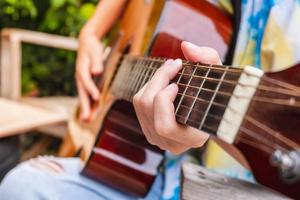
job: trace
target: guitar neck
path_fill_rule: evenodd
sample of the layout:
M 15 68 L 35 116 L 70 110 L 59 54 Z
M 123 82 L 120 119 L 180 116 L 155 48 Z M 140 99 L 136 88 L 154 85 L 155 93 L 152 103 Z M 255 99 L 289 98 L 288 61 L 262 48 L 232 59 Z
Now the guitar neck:
M 211 134 L 215 134 L 220 133 L 220 126 L 224 121 L 224 114 L 230 112 L 228 105 L 234 96 L 234 92 L 238 87 L 242 74 L 248 76 L 245 70 L 228 66 L 210 65 L 183 61 L 183 68 L 171 82 L 176 83 L 180 89 L 174 102 L 175 108 L 175 113 L 177 121 L 182 124 L 188 125 Z M 132 101 L 133 96 L 151 79 L 155 72 L 163 63 L 166 59 L 145 57 L 135 57 L 125 56 L 121 64 L 112 86 L 112 91 L 117 97 L 128 101 Z M 249 93 L 254 93 L 253 91 Z

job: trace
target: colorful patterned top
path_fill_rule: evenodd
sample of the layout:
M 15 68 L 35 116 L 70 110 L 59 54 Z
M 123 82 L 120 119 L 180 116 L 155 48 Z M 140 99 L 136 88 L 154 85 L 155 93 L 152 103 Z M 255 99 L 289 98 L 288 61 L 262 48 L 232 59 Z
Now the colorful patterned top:
M 300 0 L 241 0 L 241 18 L 240 27 L 233 59 L 233 65 L 240 66 L 252 65 L 267 71 L 274 71 L 284 69 L 300 62 L 300 37 L 298 36 L 300 28 Z M 203 159 L 206 167 L 224 174 L 244 179 L 250 181 L 254 181 L 252 174 L 241 166 L 237 162 L 214 143 L 210 141 Z M 183 161 L 182 157 L 174 157 L 166 161 L 165 183 L 163 196 L 162 199 L 179 199 L 179 175 L 180 163 Z M 232 2 L 236 3 L 238 1 L 222 0 L 209 0 L 228 12 L 233 14 L 233 7 Z

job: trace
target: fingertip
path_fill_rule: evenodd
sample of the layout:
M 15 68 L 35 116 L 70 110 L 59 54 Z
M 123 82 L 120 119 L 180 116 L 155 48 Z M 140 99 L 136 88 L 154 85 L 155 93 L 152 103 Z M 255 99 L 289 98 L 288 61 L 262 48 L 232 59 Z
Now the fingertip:
M 100 75 L 103 71 L 103 66 L 101 65 L 99 66 L 93 67 L 91 70 L 92 74 L 95 75 Z
M 166 89 L 170 91 L 175 92 L 177 93 L 178 89 L 178 88 L 177 84 L 173 83 L 169 85 L 168 85 Z
M 164 64 L 166 65 L 170 64 L 175 60 L 171 59 L 167 59 Z
M 201 47 L 196 45 L 189 42 L 184 41 L 181 45 L 182 51 L 186 59 L 195 62 L 199 62 L 209 64 L 220 64 L 222 63 L 218 53 L 214 48 L 208 47 Z
M 83 109 L 82 108 L 81 115 L 81 120 L 86 121 L 89 119 L 89 114 L 87 110 Z
M 93 100 L 98 101 L 100 97 L 100 93 L 97 91 L 98 92 L 95 91 L 92 96 Z
M 181 43 L 181 47 L 182 51 L 191 50 L 197 50 L 200 48 L 198 46 L 190 42 L 184 41 Z
M 178 58 L 179 59 L 174 60 L 172 63 L 172 65 L 177 66 L 182 65 L 182 60 Z
M 189 42 L 184 41 L 183 43 L 182 41 L 181 48 L 183 53 L 186 59 L 194 62 L 198 62 L 202 60 L 203 59 L 202 56 L 202 48 L 195 45 Z

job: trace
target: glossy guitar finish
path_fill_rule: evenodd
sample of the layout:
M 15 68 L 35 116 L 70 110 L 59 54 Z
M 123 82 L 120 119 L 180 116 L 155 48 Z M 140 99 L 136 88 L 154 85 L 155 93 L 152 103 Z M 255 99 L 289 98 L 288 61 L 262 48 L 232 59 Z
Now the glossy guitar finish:
M 99 133 L 96 144 L 86 167 L 83 172 L 83 174 L 99 181 L 104 182 L 115 188 L 133 195 L 144 195 L 148 191 L 152 184 L 153 180 L 157 173 L 157 169 L 163 158 L 163 151 L 149 144 L 144 137 L 135 114 L 132 104 L 126 101 L 116 101 L 111 108 L 107 115 L 101 130 Z
M 150 15 L 146 16 L 149 11 L 151 5 L 142 4 L 147 1 L 135 0 L 128 5 L 128 9 L 123 18 L 122 26 L 120 32 L 119 45 L 117 51 L 122 53 L 128 46 L 130 47 L 129 54 L 137 55 L 141 54 L 144 45 L 147 47 L 147 55 L 172 58 L 184 58 L 180 48 L 181 41 L 186 40 L 200 45 L 214 47 L 219 53 L 224 61 L 231 37 L 231 18 L 218 9 L 205 1 L 183 0 L 166 1 L 164 5 L 161 4 L 161 0 L 156 1 L 152 7 L 152 11 Z M 92 151 L 84 169 L 82 174 L 91 178 L 109 185 L 134 196 L 145 196 L 152 184 L 159 169 L 163 156 L 163 152 L 147 142 L 143 135 L 131 103 L 118 100 L 113 103 L 111 108 L 102 121 L 95 146 Z M 151 19 L 138 21 L 139 18 Z M 139 25 L 138 31 L 136 31 L 137 24 Z M 141 35 L 142 30 L 146 31 Z
M 295 199 L 300 199 L 300 179 L 293 181 L 285 180 L 281 177 L 279 169 L 276 167 L 271 165 L 270 159 L 275 149 L 281 150 L 283 147 L 287 151 L 300 150 L 300 108 L 291 106 L 267 104 L 253 101 L 250 106 L 247 114 L 248 116 L 243 122 L 241 129 L 235 142 L 235 146 L 239 149 L 246 158 L 257 181 L 260 183 L 289 196 Z M 299 93 L 300 79 L 300 64 L 289 69 L 283 71 L 271 73 L 266 73 L 264 76 L 291 84 L 286 86 L 279 86 L 275 81 L 272 85 L 270 82 L 263 81 L 261 84 L 272 86 L 276 88 L 289 88 L 293 94 Z M 256 91 L 256 95 L 278 99 L 282 98 L 287 99 L 291 99 L 291 101 L 299 101 L 300 98 L 286 95 L 280 95 L 267 91 Z M 252 133 L 245 134 L 242 128 L 246 128 L 252 131 Z

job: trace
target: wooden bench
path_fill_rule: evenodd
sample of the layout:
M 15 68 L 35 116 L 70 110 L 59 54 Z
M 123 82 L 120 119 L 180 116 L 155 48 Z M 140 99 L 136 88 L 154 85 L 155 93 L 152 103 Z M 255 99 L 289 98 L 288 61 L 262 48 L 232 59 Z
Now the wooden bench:
M 235 200 L 282 200 L 291 199 L 260 185 L 255 184 L 218 174 L 208 170 L 200 166 L 190 163 L 186 163 L 182 165 L 181 198 L 183 200 Z

